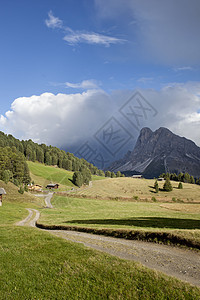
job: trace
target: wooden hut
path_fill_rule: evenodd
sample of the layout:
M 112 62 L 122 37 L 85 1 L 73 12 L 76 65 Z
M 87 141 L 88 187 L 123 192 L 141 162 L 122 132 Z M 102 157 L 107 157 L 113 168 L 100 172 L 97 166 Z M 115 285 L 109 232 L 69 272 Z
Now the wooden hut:
M 51 189 L 58 189 L 59 185 L 60 184 L 58 184 L 51 183 L 47 185 L 46 188 Z
M 0 206 L 2 206 L 2 195 L 6 194 L 6 192 L 4 188 L 0 188 Z

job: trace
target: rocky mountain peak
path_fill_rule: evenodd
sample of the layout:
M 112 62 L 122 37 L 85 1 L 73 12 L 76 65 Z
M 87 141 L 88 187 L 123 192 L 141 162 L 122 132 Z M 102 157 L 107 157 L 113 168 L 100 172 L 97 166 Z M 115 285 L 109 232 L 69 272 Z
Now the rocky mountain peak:
M 173 172 L 177 173 L 182 172 L 187 172 L 195 177 L 200 177 L 200 149 L 194 142 L 183 137 L 178 136 L 165 127 L 161 127 L 153 132 L 150 128 L 146 127 L 141 130 L 135 146 L 132 152 L 127 153 L 127 155 L 122 159 L 113 163 L 110 168 L 113 171 L 131 171 L 145 175 L 148 177 L 154 177 L 158 176 L 163 172 Z

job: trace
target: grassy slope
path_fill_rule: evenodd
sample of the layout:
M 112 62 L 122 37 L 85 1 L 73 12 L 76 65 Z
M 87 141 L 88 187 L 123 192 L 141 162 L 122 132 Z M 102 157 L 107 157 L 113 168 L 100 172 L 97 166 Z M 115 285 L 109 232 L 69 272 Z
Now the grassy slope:
M 200 202 L 200 186 L 198 185 L 183 183 L 183 190 L 177 189 L 179 183 L 173 181 L 171 182 L 174 188 L 172 192 L 168 192 L 160 191 L 156 194 L 154 191 L 153 187 L 155 180 L 140 179 L 126 178 L 116 178 L 112 179 L 108 178 L 110 179 L 105 179 L 99 182 L 97 181 L 93 182 L 93 187 L 84 191 L 85 190 L 80 190 L 76 192 L 77 198 L 78 195 L 95 198 L 95 197 L 102 198 L 126 198 L 132 199 L 137 197 L 143 201 L 150 200 L 154 197 L 159 201 L 172 201 L 172 197 L 179 201 L 190 202 Z M 161 190 L 163 186 L 163 182 L 159 182 L 159 187 Z
M 7 192 L 3 205 L 0 209 L 0 288 L 0 299 L 92 299 L 198 299 L 200 295 L 200 289 L 192 287 L 179 281 L 149 270 L 136 263 L 126 261 L 92 250 L 87 249 L 81 245 L 72 243 L 50 235 L 48 232 L 40 231 L 36 228 L 22 227 L 16 227 L 13 224 L 23 218 L 27 213 L 24 207 L 34 207 L 39 209 L 43 203 L 34 202 L 34 198 L 26 194 L 21 196 L 17 191 L 15 187 L 10 184 L 5 185 L 0 181 L 0 186 L 5 187 Z
M 72 187 L 75 187 L 71 180 L 73 176 L 73 172 L 58 168 L 51 166 L 45 166 L 44 164 L 33 162 L 28 162 L 28 165 L 31 173 L 31 177 L 34 182 L 43 186 L 44 187 L 49 183 L 51 182 L 60 184 L 60 188 L 64 190 L 67 188 L 68 189 Z M 98 180 L 103 179 L 106 177 L 96 176 L 92 176 L 92 180 Z

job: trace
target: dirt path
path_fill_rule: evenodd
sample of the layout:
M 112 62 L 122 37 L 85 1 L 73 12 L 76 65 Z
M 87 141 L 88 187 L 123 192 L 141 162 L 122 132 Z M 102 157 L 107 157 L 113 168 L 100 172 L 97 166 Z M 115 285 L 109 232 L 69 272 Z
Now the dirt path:
M 74 231 L 60 230 L 45 230 L 52 234 L 70 241 L 81 243 L 88 247 L 105 252 L 112 255 L 128 260 L 133 260 L 141 263 L 149 268 L 160 271 L 166 274 L 200 287 L 200 253 L 194 251 L 175 247 L 158 244 L 139 241 L 134 241 L 103 236 Z M 35 226 L 35 222 L 39 219 L 40 213 L 36 210 L 32 209 L 28 209 L 29 213 L 29 216 L 17 224 L 22 226 L 26 225 L 31 226 Z
M 17 223 L 16 225 L 19 226 L 28 226 L 35 227 L 37 219 L 38 220 L 40 216 L 39 210 L 38 212 L 36 209 L 31 209 L 27 208 L 28 212 L 29 210 L 29 215 L 23 220 Z
M 51 199 L 53 195 L 53 192 L 49 192 L 48 194 L 35 194 L 36 197 L 45 197 L 45 198 L 44 201 L 45 199 L 46 208 L 53 208 L 52 204 L 51 203 Z

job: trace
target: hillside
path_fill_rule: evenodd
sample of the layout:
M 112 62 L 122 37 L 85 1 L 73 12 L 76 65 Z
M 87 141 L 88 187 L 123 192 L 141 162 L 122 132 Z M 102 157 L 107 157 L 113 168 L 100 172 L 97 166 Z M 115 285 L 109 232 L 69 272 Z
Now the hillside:
M 160 190 L 158 193 L 155 193 L 153 186 L 154 186 L 155 179 L 140 179 L 127 177 L 123 178 L 118 178 L 106 179 L 99 181 L 93 182 L 93 186 L 88 189 L 81 189 L 75 192 L 75 194 L 77 197 L 81 196 L 96 199 L 94 198 L 103 199 L 129 200 L 148 201 L 152 201 L 153 196 L 157 201 L 166 202 L 196 202 L 200 203 L 200 186 L 192 184 L 187 183 L 183 183 L 183 190 L 178 189 L 178 182 L 174 181 L 171 181 L 173 187 L 173 191 L 171 193 L 162 191 L 163 182 L 158 182 Z
M 11 135 L 7 135 L 0 131 L 0 147 L 4 148 L 7 147 L 13 152 L 19 153 L 25 156 L 26 160 L 28 161 L 44 163 L 48 166 L 56 166 L 64 169 L 70 171 L 79 171 L 82 166 L 87 167 L 91 172 L 94 176 L 95 174 L 104 176 L 104 172 L 82 158 L 82 159 L 77 158 L 74 154 L 65 151 L 53 146 L 48 146 L 44 144 L 39 144 L 34 142 L 30 139 L 25 141 L 24 140 L 20 141 Z
M 36 184 L 42 185 L 44 187 L 48 184 L 52 182 L 52 183 L 56 183 L 60 184 L 60 188 L 58 189 L 62 189 L 65 190 L 76 186 L 72 183 L 73 172 L 72 171 L 68 171 L 64 169 L 52 166 L 46 166 L 45 164 L 34 162 L 30 162 L 29 160 L 28 165 L 32 181 Z M 94 175 L 92 175 L 92 180 L 98 180 L 105 179 L 105 177 Z
M 176 135 L 166 128 L 161 127 L 154 132 L 148 128 L 142 128 L 134 149 L 126 154 L 124 158 L 112 164 L 109 169 L 114 172 L 118 171 L 124 172 L 131 171 L 134 173 L 139 173 L 148 178 L 158 177 L 162 173 L 168 172 L 177 174 L 181 172 L 188 173 L 196 178 L 200 177 L 200 148 L 192 141 L 180 136 Z

